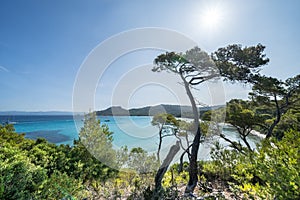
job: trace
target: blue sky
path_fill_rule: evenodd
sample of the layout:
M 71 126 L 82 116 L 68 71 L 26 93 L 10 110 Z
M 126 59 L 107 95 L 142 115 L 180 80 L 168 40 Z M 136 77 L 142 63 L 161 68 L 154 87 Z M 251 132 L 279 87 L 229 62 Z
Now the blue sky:
M 300 36 L 300 11 L 300 1 L 294 0 L 257 0 L 241 1 L 237 0 L 193 1 L 170 1 L 148 1 L 134 0 L 130 1 L 96 0 L 79 1 L 75 0 L 1 0 L 0 8 L 0 111 L 16 110 L 27 111 L 71 111 L 73 86 L 79 69 L 84 60 L 93 48 L 111 36 L 131 29 L 147 27 L 157 27 L 175 30 L 191 38 L 198 43 L 199 47 L 210 53 L 220 47 L 236 43 L 248 46 L 260 43 L 266 46 L 266 53 L 271 61 L 262 72 L 268 75 L 283 79 L 300 73 Z M 128 70 L 140 65 L 151 63 L 158 51 L 146 51 L 131 54 L 113 63 L 105 75 L 103 83 L 99 83 L 95 96 L 95 110 L 107 107 L 111 104 L 112 88 L 108 85 Z M 123 107 L 133 107 L 161 103 L 178 103 L 172 97 L 171 93 L 166 92 L 161 88 L 147 86 L 134 92 L 132 99 L 127 100 L 127 105 L 120 103 Z M 226 99 L 235 98 L 246 98 L 248 89 L 242 86 L 233 86 L 225 85 Z M 204 26 L 205 22 L 203 18 L 205 12 L 211 9 L 216 9 L 219 15 L 217 24 L 213 27 Z M 199 98 L 208 104 L 212 103 L 200 95 Z M 203 95 L 209 92 L 203 91 Z

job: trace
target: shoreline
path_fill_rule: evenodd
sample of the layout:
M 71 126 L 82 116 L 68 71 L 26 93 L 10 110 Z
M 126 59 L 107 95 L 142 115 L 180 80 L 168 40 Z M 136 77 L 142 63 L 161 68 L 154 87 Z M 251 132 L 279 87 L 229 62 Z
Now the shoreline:
M 253 129 L 250 133 L 250 134 L 258 137 L 264 139 L 266 138 L 266 135 L 263 134 L 258 131 L 254 130 Z
M 263 134 L 258 131 L 254 130 L 253 130 L 249 133 L 252 135 L 258 137 L 262 139 L 265 139 L 266 137 L 267 136 Z M 224 123 L 226 122 L 218 124 L 221 125 L 222 129 L 225 127 L 229 127 L 235 129 L 235 127 L 228 123 Z M 189 118 L 175 118 L 181 120 L 188 122 L 193 122 L 193 119 Z

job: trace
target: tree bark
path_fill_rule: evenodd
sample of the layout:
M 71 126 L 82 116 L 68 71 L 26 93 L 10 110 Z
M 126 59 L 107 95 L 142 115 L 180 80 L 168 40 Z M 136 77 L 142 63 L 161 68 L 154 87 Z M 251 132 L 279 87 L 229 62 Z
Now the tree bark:
M 189 168 L 189 180 L 184 193 L 188 194 L 193 193 L 198 181 L 198 171 L 197 160 L 199 147 L 200 143 L 201 133 L 199 119 L 199 113 L 193 96 L 190 89 L 189 84 L 185 79 L 182 73 L 180 72 L 181 79 L 183 80 L 186 92 L 189 98 L 192 108 L 194 117 L 194 121 L 195 135 L 192 146 L 191 153 L 189 161 L 190 161 Z
M 185 190 L 185 193 L 188 194 L 193 193 L 198 181 L 198 168 L 197 161 L 198 153 L 200 142 L 201 133 L 200 131 L 200 127 L 198 127 L 197 130 L 197 132 L 193 141 L 191 153 L 189 169 L 189 180 Z
M 157 199 L 159 196 L 159 192 L 161 191 L 162 187 L 161 183 L 164 176 L 170 164 L 180 149 L 179 141 L 177 141 L 176 144 L 171 147 L 167 155 L 159 169 L 156 174 L 155 179 L 155 192 L 154 199 Z
M 228 142 L 233 146 L 231 147 L 237 150 L 237 151 L 245 155 L 245 153 L 242 148 L 241 144 L 233 141 L 227 138 L 226 138 L 224 134 L 220 134 L 220 137 L 224 139 L 224 140 Z
M 183 153 L 182 153 L 180 157 L 180 161 L 178 169 L 178 173 L 181 173 L 183 170 L 183 159 L 185 154 L 187 153 L 188 155 L 189 160 L 190 158 L 190 154 L 189 150 L 191 147 L 191 145 L 186 148 L 188 149 L 185 149 Z
M 160 152 L 162 144 L 162 132 L 164 124 L 159 128 L 159 142 L 157 154 L 157 158 L 159 163 L 160 163 Z
M 278 99 L 277 101 L 277 97 L 278 96 L 274 95 L 274 99 L 276 106 L 276 118 L 273 122 L 272 124 L 268 130 L 266 137 L 266 138 L 270 138 L 272 135 L 274 129 L 276 125 L 280 122 L 281 118 L 281 110 L 279 106 Z
M 241 138 L 246 145 L 248 149 L 248 150 L 253 151 L 248 141 L 247 140 L 247 135 L 250 135 L 248 134 L 252 131 L 249 130 L 245 130 L 250 132 L 247 134 L 243 134 L 241 135 L 242 137 Z

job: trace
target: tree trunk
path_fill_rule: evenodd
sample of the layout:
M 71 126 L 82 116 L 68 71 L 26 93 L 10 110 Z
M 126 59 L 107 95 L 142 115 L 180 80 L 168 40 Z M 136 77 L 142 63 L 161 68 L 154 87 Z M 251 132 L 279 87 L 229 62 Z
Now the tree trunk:
M 200 127 L 198 126 L 197 132 L 193 141 L 191 153 L 190 159 L 189 170 L 189 180 L 185 190 L 185 194 L 189 194 L 193 193 L 198 181 L 198 168 L 197 161 L 198 153 L 200 142 L 201 133 L 200 131 Z
M 248 142 L 246 137 L 248 137 L 246 135 L 242 135 L 242 137 L 241 138 L 246 145 L 248 149 L 248 150 L 253 151 L 253 150 L 250 145 L 249 142 Z
M 268 130 L 266 137 L 266 138 L 270 138 L 272 135 L 274 129 L 276 125 L 280 122 L 281 118 L 281 112 L 278 102 L 277 97 L 278 96 L 274 95 L 274 99 L 276 106 L 276 118 L 273 122 L 269 129 Z
M 227 138 L 226 138 L 224 134 L 220 134 L 220 137 L 232 145 L 230 146 L 235 149 L 239 152 L 245 155 L 245 152 L 244 152 L 241 144 L 233 141 Z
M 161 183 L 164 176 L 170 164 L 180 149 L 179 141 L 177 141 L 176 144 L 171 147 L 167 155 L 159 169 L 156 174 L 155 179 L 155 190 L 154 199 L 158 199 L 159 197 L 159 192 L 161 191 L 162 187 Z
M 160 163 L 160 152 L 162 144 L 162 131 L 164 124 L 160 127 L 159 132 L 159 142 L 157 154 L 157 158 L 159 163 Z
M 197 107 L 193 96 L 190 89 L 189 84 L 185 79 L 182 73 L 180 73 L 181 79 L 183 80 L 186 92 L 189 98 L 190 102 L 191 103 L 194 117 L 194 125 L 195 135 L 192 146 L 191 153 L 189 161 L 190 161 L 189 168 L 189 180 L 184 193 L 188 194 L 193 193 L 198 181 L 198 171 L 197 160 L 199 147 L 200 143 L 201 133 L 199 119 L 199 112 Z

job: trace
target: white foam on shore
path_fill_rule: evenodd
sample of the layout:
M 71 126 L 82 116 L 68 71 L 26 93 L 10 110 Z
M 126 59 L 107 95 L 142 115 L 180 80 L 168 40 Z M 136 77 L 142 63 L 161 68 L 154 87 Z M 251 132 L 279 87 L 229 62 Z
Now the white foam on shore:
M 183 118 L 179 117 L 175 119 L 180 120 L 187 122 L 193 122 L 194 121 L 193 118 Z
M 267 136 L 255 130 L 253 130 L 250 132 L 253 136 L 254 135 L 263 139 Z
M 249 133 L 252 135 L 259 137 L 259 138 L 263 139 L 267 136 L 266 135 L 259 132 L 260 131 L 253 130 Z M 187 122 L 193 122 L 193 119 L 191 118 L 176 118 Z M 233 127 L 231 124 L 227 123 L 223 122 L 225 123 L 222 123 L 218 124 L 222 126 L 221 127 L 227 126 L 229 127 Z

